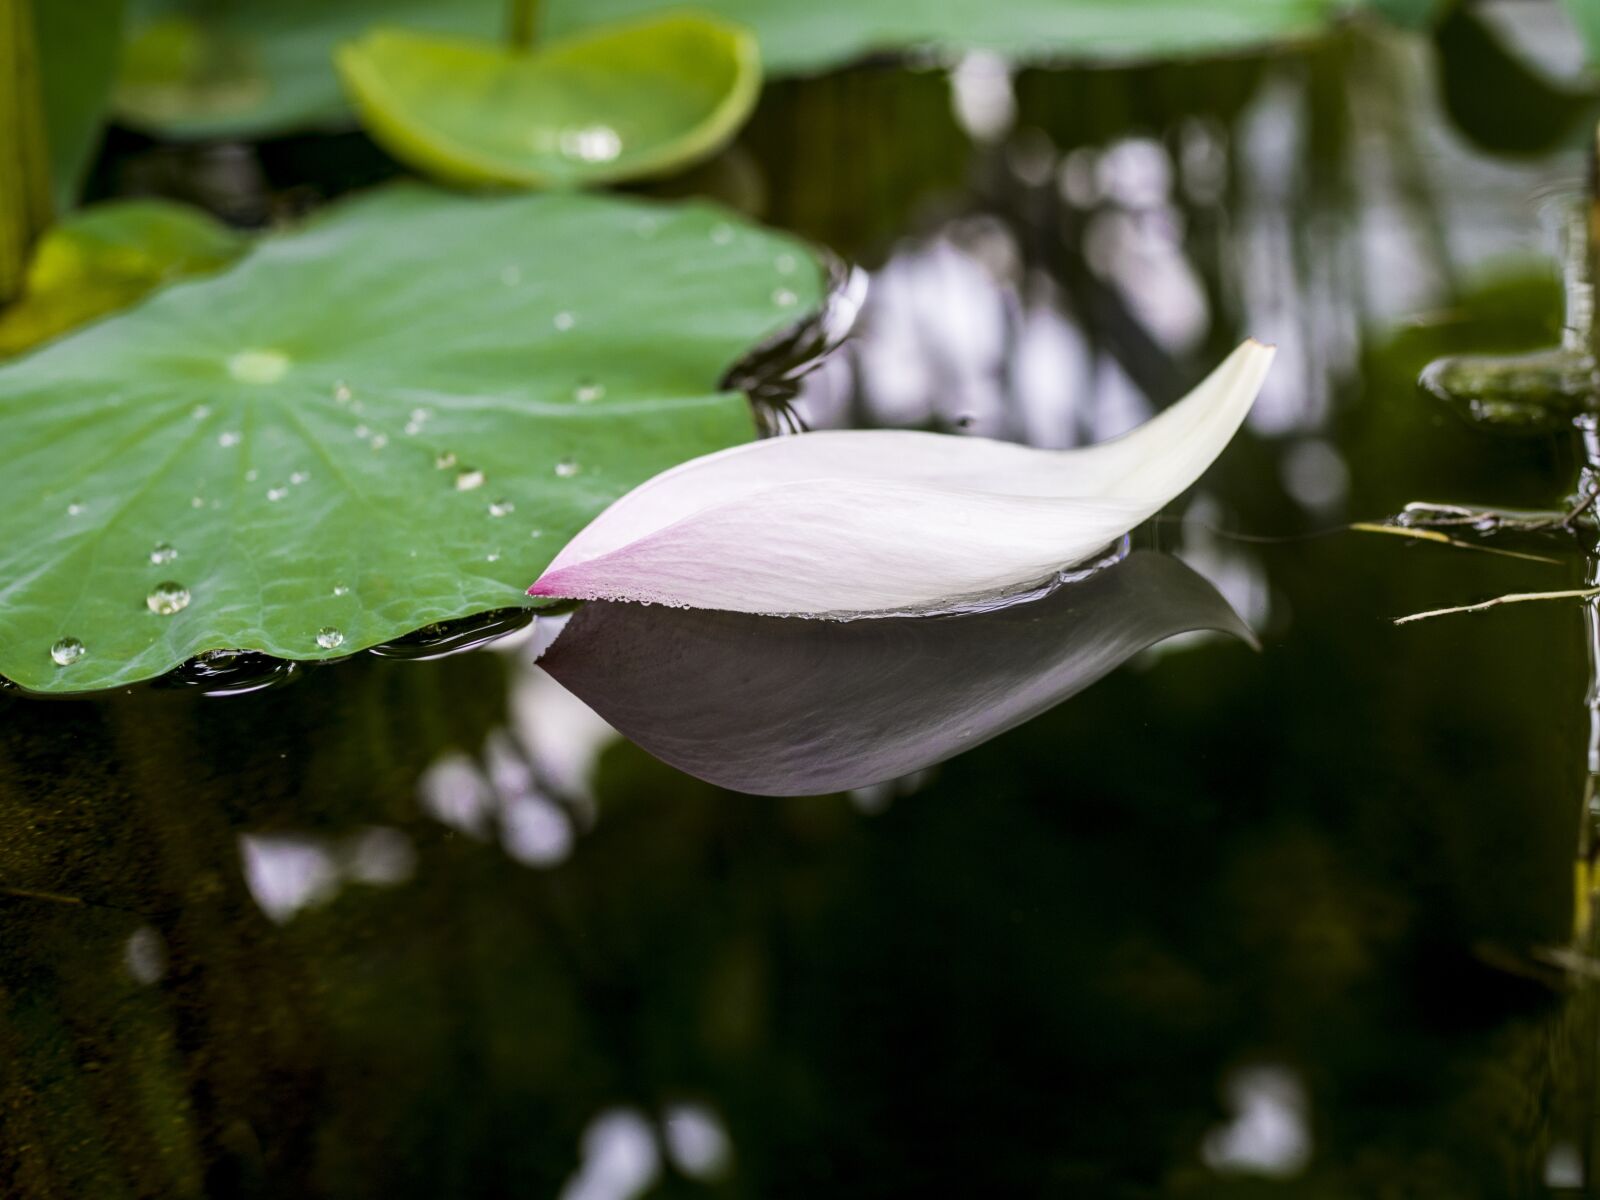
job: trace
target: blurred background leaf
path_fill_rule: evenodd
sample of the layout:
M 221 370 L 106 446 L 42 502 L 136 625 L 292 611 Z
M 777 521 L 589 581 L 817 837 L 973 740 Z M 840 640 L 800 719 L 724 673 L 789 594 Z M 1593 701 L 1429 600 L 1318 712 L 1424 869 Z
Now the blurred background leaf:
M 0 359 L 12 356 L 106 314 L 125 308 L 166 281 L 220 269 L 245 252 L 246 239 L 199 210 L 163 200 L 110 202 L 69 213 L 48 229 L 36 248 L 21 294 L 12 304 L 0 309 Z
M 123 29 L 124 0 L 31 0 L 38 41 L 45 103 L 46 125 L 57 208 L 63 212 L 76 204 L 86 172 L 100 144 L 107 107 L 117 67 Z

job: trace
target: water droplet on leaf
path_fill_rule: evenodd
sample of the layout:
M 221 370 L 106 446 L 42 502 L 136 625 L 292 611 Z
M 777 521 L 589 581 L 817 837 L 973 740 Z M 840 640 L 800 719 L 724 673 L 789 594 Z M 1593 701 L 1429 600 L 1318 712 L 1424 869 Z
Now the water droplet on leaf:
M 152 565 L 165 565 L 174 561 L 178 556 L 177 550 L 169 543 L 163 542 L 158 544 L 150 551 L 149 560 Z
M 571 330 L 577 321 L 573 313 L 567 311 L 563 311 L 556 314 L 553 320 L 554 328 L 559 332 L 566 332 Z
M 242 440 L 242 434 L 237 431 L 224 431 L 217 436 L 217 444 L 222 447 L 227 448 L 233 447 L 239 445 Z
M 565 156 L 589 163 L 610 162 L 619 157 L 623 148 L 622 138 L 615 129 L 605 125 L 593 125 L 564 130 L 560 136 L 560 149 Z
M 277 502 L 287 497 L 289 488 L 281 486 L 276 486 L 268 489 L 266 493 L 266 497 L 269 502 Z
M 59 666 L 67 666 L 76 662 L 86 654 L 86 647 L 79 639 L 71 637 L 64 637 L 57 641 L 50 649 L 50 655 L 53 661 Z
M 334 649 L 344 644 L 345 636 L 337 627 L 327 626 L 317 632 L 315 640 L 318 647 L 324 649 Z
M 448 469 L 456 465 L 457 461 L 457 456 L 452 452 L 440 452 L 435 458 L 435 468 L 441 470 Z
M 167 581 L 157 584 L 146 596 L 146 605 L 151 612 L 158 615 L 172 615 L 185 609 L 191 601 L 191 592 L 184 586 L 178 582 Z
M 572 458 L 563 458 L 556 463 L 554 469 L 555 473 L 558 477 L 567 478 L 574 476 L 579 473 L 580 465 Z
M 600 383 L 587 381 L 582 383 L 575 389 L 574 396 L 577 403 L 586 404 L 595 402 L 603 398 L 605 394 L 605 387 Z
M 470 491 L 482 486 L 486 480 L 485 472 L 472 468 L 462 468 L 455 477 L 455 488 L 459 491 Z
M 275 350 L 245 350 L 231 356 L 226 363 L 229 374 L 237 381 L 254 384 L 270 384 L 278 381 L 286 374 L 291 361 L 287 355 Z
M 489 504 L 488 512 L 491 517 L 499 518 L 508 515 L 514 511 L 514 504 L 511 500 L 500 499 Z

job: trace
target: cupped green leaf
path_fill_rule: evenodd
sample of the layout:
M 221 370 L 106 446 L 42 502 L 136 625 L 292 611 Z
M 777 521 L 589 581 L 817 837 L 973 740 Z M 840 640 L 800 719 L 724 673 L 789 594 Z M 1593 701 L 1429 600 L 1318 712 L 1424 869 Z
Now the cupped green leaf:
M 70 214 L 44 233 L 29 265 L 20 297 L 0 311 L 0 359 L 10 357 L 106 314 L 126 308 L 164 282 L 219 269 L 237 258 L 246 247 L 243 238 L 198 210 L 166 201 L 147 200 L 106 203 Z
M 822 299 L 823 272 L 802 243 L 743 225 L 709 205 L 674 206 L 566 193 L 470 199 L 404 186 L 348 203 L 301 231 L 271 238 L 228 272 L 161 291 L 137 307 L 0 368 L 0 442 L 7 450 L 0 486 L 0 672 L 32 690 L 66 692 L 132 683 L 214 648 L 250 648 L 297 660 L 337 657 L 437 621 L 524 603 L 523 590 L 568 538 L 615 498 L 672 464 L 753 436 L 747 401 L 717 387 L 728 365 Z
M 337 65 L 366 128 L 394 156 L 426 174 L 465 185 L 570 186 L 652 176 L 698 160 L 720 148 L 748 118 L 760 89 L 759 53 L 754 37 L 740 27 L 687 13 L 635 21 L 563 39 L 532 51 L 392 29 L 376 30 L 338 50 Z

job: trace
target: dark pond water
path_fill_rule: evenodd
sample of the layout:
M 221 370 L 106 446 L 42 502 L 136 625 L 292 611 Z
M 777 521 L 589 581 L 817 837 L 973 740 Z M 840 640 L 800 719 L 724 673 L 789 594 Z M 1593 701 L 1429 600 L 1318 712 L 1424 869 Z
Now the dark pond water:
M 1392 617 L 1510 592 L 1581 586 L 1583 538 L 1490 539 L 1555 563 L 1330 530 L 1423 500 L 1538 509 L 1565 505 L 1583 460 L 1565 429 L 1516 437 L 1472 427 L 1415 387 L 1433 357 L 1553 345 L 1563 324 L 1558 231 L 1584 194 L 1586 111 L 1505 57 L 1480 29 L 1451 22 L 1433 45 L 1350 33 L 1321 46 L 1203 65 L 1006 73 L 981 59 L 946 73 L 877 65 L 771 89 L 738 147 L 668 192 L 707 191 L 820 241 L 874 275 L 858 338 L 806 382 L 795 412 L 814 425 L 899 424 L 1065 445 L 1114 434 L 1177 396 L 1246 333 L 1280 344 L 1279 363 L 1251 424 L 1194 493 L 1136 536 L 1131 565 L 1188 561 L 1252 624 L 1262 648 L 1211 635 L 1135 656 L 1086 691 L 931 769 L 845 794 L 777 800 L 718 790 L 620 740 L 534 666 L 530 635 L 434 662 L 357 657 L 228 699 L 185 686 L 69 703 L 0 695 L 0 1193 L 7 1197 L 161 1197 L 1106 1196 L 1495 1197 L 1584 1190 L 1595 1143 L 1600 1013 L 1574 886 L 1587 774 L 1589 664 L 1580 604 L 1529 604 L 1395 627 Z M 96 175 L 101 192 L 158 188 L 257 222 L 391 172 L 353 136 L 176 151 L 116 135 Z M 831 726 L 835 743 L 886 762 L 1001 652 L 952 641 L 905 699 Z M 710 638 L 701 700 L 668 673 L 659 683 L 695 714 L 799 712 L 770 726 L 830 720 Z M 1525 41 L 1559 71 L 1569 48 L 1528 19 Z M 977 709 L 985 736 L 1012 716 L 1003 687 Z M 746 762 L 732 745 L 703 769 Z

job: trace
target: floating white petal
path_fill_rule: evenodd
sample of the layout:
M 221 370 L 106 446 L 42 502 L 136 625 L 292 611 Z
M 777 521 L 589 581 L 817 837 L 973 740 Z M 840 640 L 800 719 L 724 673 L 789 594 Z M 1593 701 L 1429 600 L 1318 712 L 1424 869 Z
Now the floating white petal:
M 903 431 L 830 431 L 759 441 L 691 461 L 653 478 L 615 502 L 565 547 L 529 592 L 535 596 L 639 601 L 750 613 L 836 617 L 946 610 L 1037 586 L 1107 546 L 1194 483 L 1232 438 L 1255 400 L 1272 359 L 1273 349 L 1252 341 L 1241 346 L 1190 394 L 1123 438 L 1079 450 L 1049 451 L 983 439 Z

